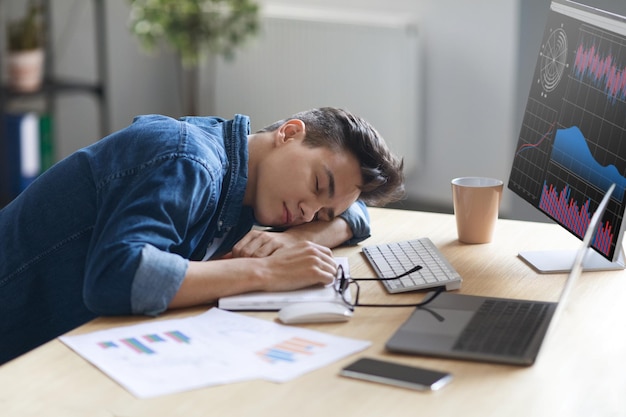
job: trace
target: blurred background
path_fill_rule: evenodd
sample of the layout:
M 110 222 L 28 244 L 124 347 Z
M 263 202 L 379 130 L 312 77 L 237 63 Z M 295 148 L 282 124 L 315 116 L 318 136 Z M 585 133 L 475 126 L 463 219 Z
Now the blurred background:
M 238 112 L 251 116 L 253 131 L 308 107 L 331 106 L 346 107 L 373 122 L 394 150 L 406 158 L 408 198 L 395 207 L 452 212 L 450 179 L 460 176 L 488 176 L 508 180 L 509 171 L 551 1 L 547 0 L 343 0 L 259 1 L 259 29 L 256 35 L 237 48 L 231 60 L 214 54 L 200 60 L 194 72 L 182 66 L 179 54 L 166 44 L 158 43 L 150 54 L 142 48 L 139 38 L 130 30 L 132 2 L 121 0 L 50 0 L 51 31 L 48 42 L 54 58 L 47 75 L 102 84 L 106 110 L 96 95 L 72 90 L 54 96 L 54 158 L 58 160 L 111 132 L 127 126 L 137 114 L 157 113 L 177 117 L 191 113 L 229 118 Z M 502 203 L 502 217 L 530 220 L 546 220 L 539 212 L 506 190 Z M 25 12 L 26 0 L 0 0 L 0 25 Z M 585 4 L 626 15 L 625 0 L 580 0 Z M 16 111 L 37 106 L 35 96 L 13 97 L 3 111 Z M 104 58 L 103 67 L 98 67 L 98 57 Z M 191 86 L 196 95 L 184 90 Z

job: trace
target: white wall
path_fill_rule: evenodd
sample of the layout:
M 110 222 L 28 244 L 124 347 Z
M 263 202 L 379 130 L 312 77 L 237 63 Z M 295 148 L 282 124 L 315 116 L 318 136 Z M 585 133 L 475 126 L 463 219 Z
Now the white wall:
M 422 98 L 424 110 L 424 146 L 420 153 L 420 168 L 408 178 L 408 189 L 411 199 L 446 205 L 450 205 L 450 180 L 456 176 L 475 175 L 491 176 L 506 179 L 516 138 L 515 114 L 517 73 L 516 68 L 518 37 L 518 0 L 421 0 L 344 0 L 339 2 L 330 0 L 304 0 L 299 2 L 317 6 L 345 7 L 406 13 L 415 16 L 419 24 L 419 30 L 424 39 L 424 94 Z M 503 210 L 509 210 L 508 196 L 504 198 Z

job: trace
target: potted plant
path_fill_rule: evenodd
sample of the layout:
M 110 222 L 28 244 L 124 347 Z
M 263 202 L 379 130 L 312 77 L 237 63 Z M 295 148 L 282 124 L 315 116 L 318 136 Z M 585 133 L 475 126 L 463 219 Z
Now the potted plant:
M 43 40 L 43 9 L 37 0 L 30 0 L 25 16 L 7 23 L 8 73 L 9 84 L 15 91 L 28 92 L 35 91 L 41 87 L 43 76 L 44 57 Z
M 258 6 L 255 0 L 129 0 L 131 5 L 130 16 L 130 30 L 138 39 L 145 50 L 151 51 L 160 41 L 164 41 L 179 54 L 185 79 L 180 84 L 187 84 L 188 93 L 186 114 L 191 115 L 196 114 L 196 101 L 198 78 L 198 66 L 208 55 L 219 55 L 229 58 L 233 57 L 236 49 L 243 43 L 258 32 L 259 25 Z

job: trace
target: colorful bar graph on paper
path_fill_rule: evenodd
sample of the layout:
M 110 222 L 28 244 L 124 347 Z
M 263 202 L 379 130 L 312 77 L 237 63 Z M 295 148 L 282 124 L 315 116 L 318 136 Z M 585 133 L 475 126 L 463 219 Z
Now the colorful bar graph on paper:
M 161 333 L 160 335 L 156 333 L 143 335 L 140 337 L 132 337 L 120 339 L 118 344 L 112 341 L 107 341 L 99 342 L 98 346 L 105 349 L 123 346 L 127 347 L 137 354 L 156 354 L 157 352 L 152 348 L 147 345 L 149 345 L 154 347 L 156 343 L 162 343 L 172 341 L 183 344 L 190 344 L 192 339 L 180 331 L 176 330 Z
M 102 342 L 99 342 L 98 344 L 101 348 L 105 349 L 112 348 L 117 348 L 118 346 L 117 344 L 111 341 L 106 341 Z
M 167 331 L 169 332 L 165 332 L 165 335 L 171 338 L 171 339 L 180 343 L 190 343 L 191 339 L 181 332 L 179 331 Z
M 136 338 L 126 338 L 120 340 L 120 342 L 131 349 L 137 353 L 142 354 L 155 354 L 156 352 L 145 345 Z
M 325 344 L 297 337 L 294 337 L 270 347 L 257 352 L 258 356 L 265 361 L 270 363 L 285 362 L 296 362 L 301 355 L 306 356 L 312 355 L 319 349 L 325 347 Z
M 160 342 L 164 342 L 167 340 L 157 334 L 150 334 L 148 335 L 144 335 L 143 338 L 147 341 L 153 343 Z

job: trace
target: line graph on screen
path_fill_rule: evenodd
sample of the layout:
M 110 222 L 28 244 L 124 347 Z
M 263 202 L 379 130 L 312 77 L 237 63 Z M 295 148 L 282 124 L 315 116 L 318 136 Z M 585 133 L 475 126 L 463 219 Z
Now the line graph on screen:
M 617 100 L 624 101 L 626 98 L 626 66 L 620 63 L 616 57 L 611 53 L 603 52 L 594 42 L 587 46 L 582 43 L 577 47 L 574 65 L 574 75 L 582 82 L 587 81 L 597 88 L 603 90 L 610 102 L 614 104 Z

